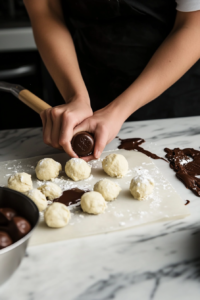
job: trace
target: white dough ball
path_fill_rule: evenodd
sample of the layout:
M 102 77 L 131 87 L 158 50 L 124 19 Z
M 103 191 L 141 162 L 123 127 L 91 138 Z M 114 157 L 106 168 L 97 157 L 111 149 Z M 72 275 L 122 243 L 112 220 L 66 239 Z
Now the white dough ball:
M 111 201 L 115 199 L 116 199 L 119 194 L 121 190 L 121 187 L 117 184 L 107 179 L 102 179 L 94 185 L 94 191 L 101 193 L 101 194 L 104 198 L 107 201 Z
M 132 179 L 130 184 L 130 188 L 129 188 L 132 195 L 135 199 L 140 200 L 144 199 L 153 192 L 154 186 L 154 180 L 149 176 L 140 175 L 136 176 Z
M 16 173 L 16 174 L 9 177 L 8 180 L 8 186 L 9 188 L 23 193 L 33 188 L 32 184 L 31 175 L 30 175 L 26 173 L 22 172 L 23 173 Z
M 86 162 L 82 159 L 78 158 L 71 158 L 66 164 L 65 169 L 66 175 L 70 178 L 75 181 L 78 181 L 86 179 L 90 176 L 91 172 L 91 166 Z
M 126 159 L 123 155 L 119 154 L 108 154 L 110 155 L 106 156 L 102 162 L 102 166 L 104 170 L 109 176 L 113 177 L 122 178 L 128 171 L 128 163 Z
M 46 223 L 49 227 L 55 228 L 59 228 L 63 227 L 67 225 L 71 217 L 69 209 L 63 204 L 58 202 L 54 202 L 54 203 L 47 207 L 47 208 L 44 213 L 44 219 Z
M 91 214 L 95 214 L 95 215 L 103 213 L 107 207 L 105 200 L 101 194 L 97 192 L 93 191 L 89 192 L 88 192 L 82 195 L 81 200 L 81 207 L 83 211 L 88 213 Z
M 40 193 L 43 193 L 45 195 L 48 200 L 53 200 L 60 197 L 62 195 L 62 191 L 60 187 L 56 184 L 49 182 L 48 182 L 43 185 L 37 188 L 42 192 Z
M 46 209 L 48 203 L 44 194 L 43 194 L 37 189 L 32 189 L 25 193 L 36 205 L 37 206 L 39 211 L 42 211 Z
M 35 169 L 36 175 L 39 180 L 50 180 L 54 178 L 58 177 L 59 173 L 62 169 L 61 163 L 57 162 L 51 158 L 45 158 L 41 160 L 37 163 L 37 165 Z

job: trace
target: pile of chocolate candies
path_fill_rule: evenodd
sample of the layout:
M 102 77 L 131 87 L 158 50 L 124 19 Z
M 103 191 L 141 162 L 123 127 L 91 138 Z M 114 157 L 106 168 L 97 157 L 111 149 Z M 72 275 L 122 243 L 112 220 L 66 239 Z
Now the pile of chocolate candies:
M 24 218 L 18 215 L 16 211 L 10 208 L 0 208 L 0 249 L 6 248 L 15 242 L 22 238 L 31 230 L 31 226 L 29 222 Z

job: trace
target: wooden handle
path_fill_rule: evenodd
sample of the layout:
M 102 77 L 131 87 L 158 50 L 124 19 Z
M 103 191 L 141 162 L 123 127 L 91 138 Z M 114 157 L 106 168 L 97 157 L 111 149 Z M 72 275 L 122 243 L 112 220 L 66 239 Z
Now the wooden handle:
M 51 108 L 51 106 L 32 93 L 28 90 L 23 90 L 19 93 L 18 97 L 21 101 L 32 109 L 39 114 L 43 111 L 49 108 Z

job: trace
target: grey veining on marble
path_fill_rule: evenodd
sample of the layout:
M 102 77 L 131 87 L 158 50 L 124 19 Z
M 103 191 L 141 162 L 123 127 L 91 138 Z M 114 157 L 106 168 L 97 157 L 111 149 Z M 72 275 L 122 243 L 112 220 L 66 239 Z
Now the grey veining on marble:
M 0 288 L 0 300 L 39 300 L 63 299 L 74 300 L 158 300 L 179 299 L 183 300 L 190 299 L 195 300 L 200 299 L 200 198 L 195 196 L 191 191 L 186 189 L 182 183 L 177 180 L 173 171 L 166 162 L 159 160 L 154 161 L 165 176 L 173 185 L 185 202 L 186 198 L 192 202 L 188 206 L 191 214 L 188 218 L 175 221 L 158 223 L 108 234 L 89 237 L 29 248 L 27 254 L 18 270 L 8 282 Z M 119 134 L 119 138 L 138 137 L 146 139 L 142 147 L 164 157 L 164 147 L 191 147 L 199 149 L 200 145 L 200 117 L 187 118 L 159 120 L 125 123 Z M 4 160 L 29 157 L 44 154 L 46 155 L 58 152 L 42 143 L 42 129 L 27 129 L 23 130 L 0 132 L 0 160 Z M 108 150 L 116 148 L 117 139 L 105 148 Z

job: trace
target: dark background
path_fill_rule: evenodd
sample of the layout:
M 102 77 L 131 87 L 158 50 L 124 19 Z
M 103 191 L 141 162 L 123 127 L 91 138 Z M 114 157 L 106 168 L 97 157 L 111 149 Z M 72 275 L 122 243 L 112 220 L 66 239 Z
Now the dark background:
M 0 81 L 5 81 L 21 85 L 49 103 L 52 107 L 64 103 L 63 99 L 55 86 L 40 57 L 36 47 L 16 49 L 13 44 L 12 49 L 0 50 Z M 198 62 L 184 77 L 168 90 L 160 97 L 137 111 L 129 120 L 143 120 L 180 117 L 195 116 L 200 114 L 200 62 Z M 39 116 L 29 108 L 27 107 L 11 94 L 0 92 L 0 130 L 41 126 L 41 121 Z M 0 0 L 0 49 L 1 47 L 1 33 L 7 31 L 9 34 L 9 30 L 25 28 L 30 28 L 31 25 L 22 0 Z M 29 71 L 17 75 L 12 71 L 24 66 L 28 67 Z M 187 85 L 187 92 L 183 92 Z

